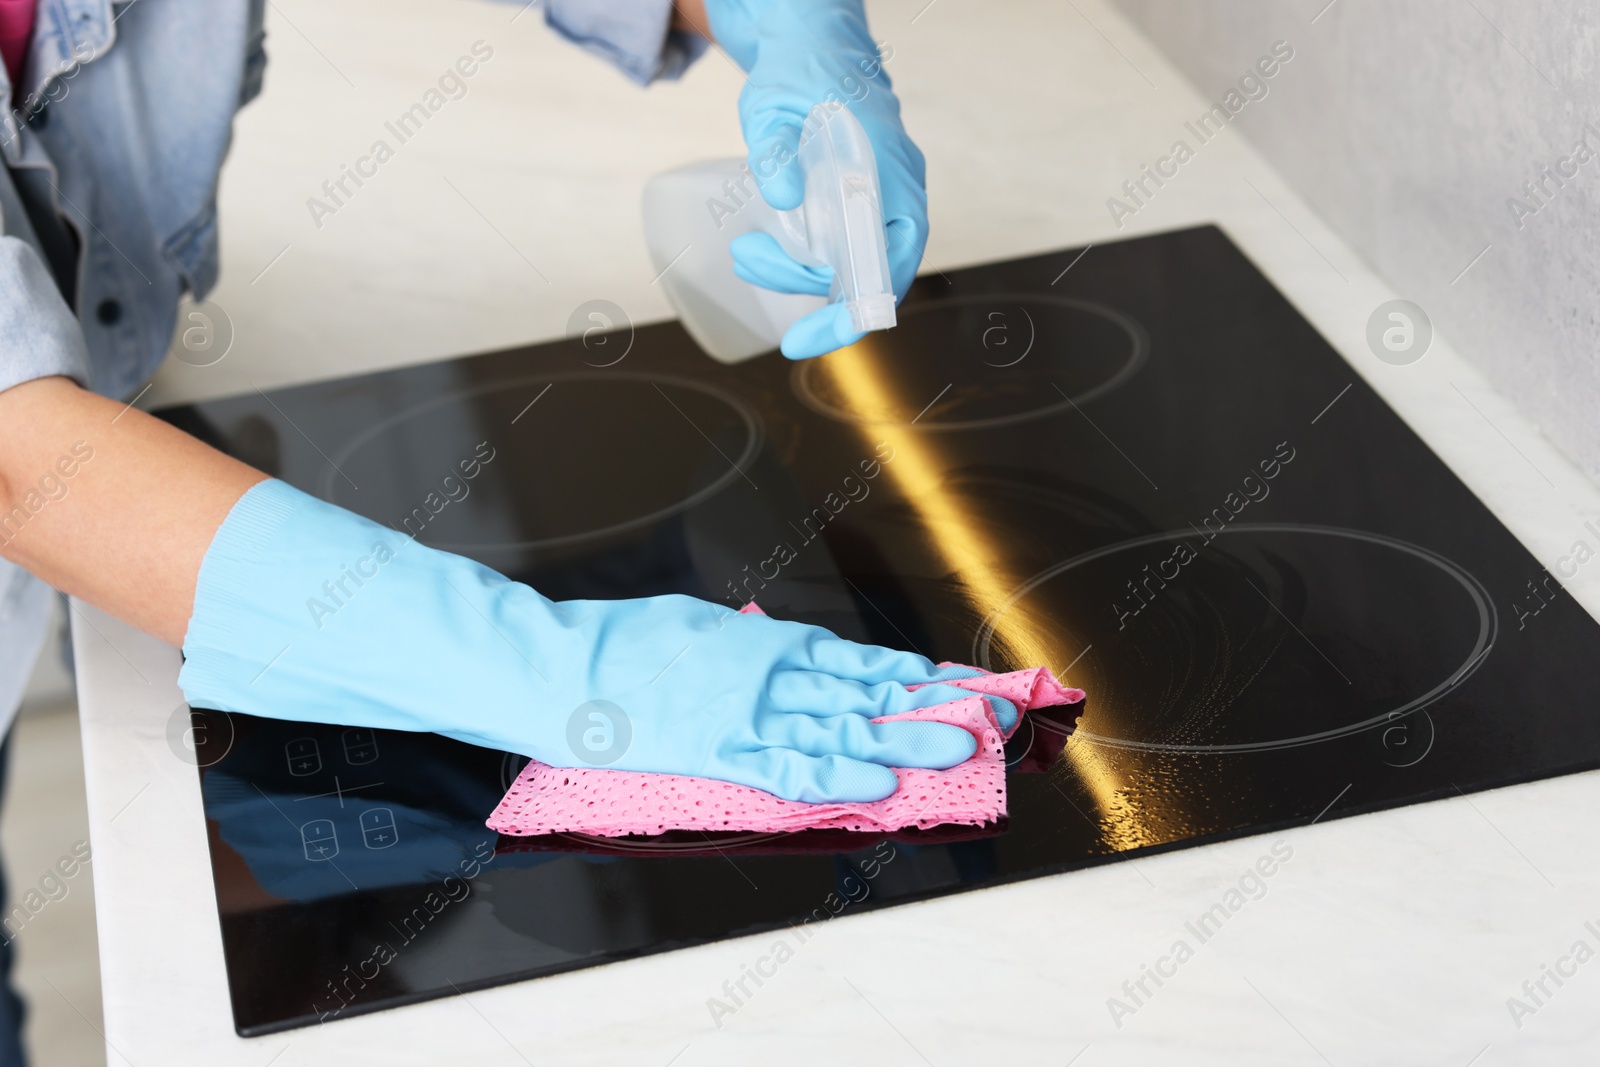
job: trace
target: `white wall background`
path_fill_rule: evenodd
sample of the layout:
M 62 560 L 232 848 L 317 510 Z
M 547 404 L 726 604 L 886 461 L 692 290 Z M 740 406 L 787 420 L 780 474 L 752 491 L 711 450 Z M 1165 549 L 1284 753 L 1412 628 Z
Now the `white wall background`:
M 1600 318 L 1600 131 L 1587 134 L 1596 155 L 1519 228 L 1506 202 L 1524 185 L 1568 153 L 1588 122 L 1600 129 L 1600 6 L 1588 0 L 1293 0 L 1113 0 L 1163 48 L 1207 96 L 1218 99 L 1276 39 L 1292 43 L 1296 58 L 1270 84 L 1269 96 L 1246 107 L 1233 123 L 1335 229 L 1406 296 L 1422 306 L 1439 329 L 1590 476 L 1600 481 L 1600 371 L 1596 362 Z

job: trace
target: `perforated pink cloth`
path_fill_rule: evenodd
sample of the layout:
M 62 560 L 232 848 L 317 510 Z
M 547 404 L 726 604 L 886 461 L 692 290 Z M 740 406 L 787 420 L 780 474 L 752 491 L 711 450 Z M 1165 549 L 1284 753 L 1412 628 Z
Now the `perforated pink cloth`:
M 886 832 L 913 826 L 924 829 L 941 824 L 984 825 L 1006 816 L 1004 735 L 982 697 L 975 696 L 938 706 L 872 720 L 877 723 L 906 720 L 936 721 L 960 726 L 973 734 L 978 743 L 974 756 L 947 771 L 893 768 L 900 785 L 889 798 L 871 803 L 817 804 L 789 801 L 755 788 L 704 778 L 598 768 L 564 769 L 530 761 L 486 822 L 488 827 L 506 835 L 527 836 L 564 832 L 601 836 L 654 835 L 672 830 L 781 832 L 814 829 L 839 829 Z M 1005 697 L 1018 707 L 1021 716 L 1033 708 L 1075 703 L 1084 699 L 1084 691 L 1062 686 L 1047 668 L 1039 668 L 948 682 L 969 691 Z

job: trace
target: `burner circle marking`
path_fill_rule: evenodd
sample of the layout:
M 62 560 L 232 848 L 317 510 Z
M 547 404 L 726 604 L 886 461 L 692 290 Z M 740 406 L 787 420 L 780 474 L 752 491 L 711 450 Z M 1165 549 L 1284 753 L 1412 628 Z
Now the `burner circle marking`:
M 711 849 L 719 850 L 723 847 L 740 847 L 784 839 L 785 834 L 755 832 L 723 837 L 708 837 L 701 841 L 663 842 L 642 841 L 621 837 L 608 837 L 572 832 L 562 832 L 554 835 L 585 847 L 643 854 L 669 855 L 690 852 L 701 852 Z
M 1037 328 L 1028 306 L 1060 307 L 1088 313 L 1113 323 L 1127 335 L 1129 350 L 1118 370 L 1111 376 L 1074 396 L 1061 393 L 1060 400 L 1030 410 L 989 417 L 942 422 L 926 419 L 868 419 L 836 407 L 812 388 L 811 376 L 818 372 L 816 360 L 800 361 L 791 372 L 791 384 L 796 396 L 810 409 L 836 421 L 863 426 L 910 426 L 914 421 L 919 431 L 942 432 L 993 428 L 1054 415 L 1092 401 L 1123 385 L 1146 363 L 1149 352 L 1148 334 L 1138 321 L 1117 310 L 1095 302 L 1066 297 L 1038 294 L 1000 293 L 946 297 L 901 307 L 898 312 L 902 326 L 908 321 L 949 308 L 1006 306 L 1016 305 L 1027 319 L 1028 337 L 1021 356 L 1001 364 L 979 357 L 987 367 L 1002 369 L 1020 364 L 1032 351 L 1037 340 Z M 987 336 L 1001 326 L 989 325 L 979 339 L 984 351 L 993 351 Z
M 375 424 L 347 444 L 331 461 L 332 468 L 342 467 L 357 451 L 389 429 L 417 415 L 474 397 L 521 385 L 556 384 L 564 382 L 604 382 L 625 381 L 659 386 L 663 384 L 695 391 L 723 403 L 738 416 L 745 432 L 745 445 L 726 472 L 678 502 L 637 517 L 590 530 L 542 538 L 509 542 L 467 542 L 425 541 L 429 547 L 461 553 L 491 550 L 519 550 L 566 545 L 640 528 L 700 504 L 742 477 L 746 466 L 756 457 L 764 437 L 759 416 L 746 400 L 731 392 L 703 381 L 669 375 L 614 371 L 606 373 L 567 372 L 529 375 L 494 381 L 413 405 Z M 321 498 L 338 505 L 337 491 L 342 479 L 336 468 L 327 473 Z
M 1462 664 L 1430 690 L 1400 706 L 1351 725 L 1278 740 L 1212 745 L 1192 745 L 1145 742 L 1096 734 L 1080 727 L 1073 736 L 1104 747 L 1139 751 L 1198 754 L 1227 754 L 1276 750 L 1306 745 L 1362 732 L 1382 724 L 1393 724 L 1426 708 L 1457 688 L 1483 664 L 1492 649 L 1498 630 L 1498 616 L 1487 590 L 1475 577 L 1455 563 L 1429 549 L 1391 537 L 1357 529 L 1312 524 L 1264 523 L 1226 526 L 1222 533 L 1302 533 L 1347 538 L 1393 549 L 1429 563 L 1460 584 L 1475 605 L 1479 618 L 1479 630 L 1475 646 Z M 999 619 L 1025 595 L 1052 578 L 1083 565 L 1129 549 L 1194 537 L 1193 529 L 1156 533 L 1098 548 L 1045 569 L 1023 583 L 985 620 L 974 639 L 973 663 L 988 670 L 995 629 Z

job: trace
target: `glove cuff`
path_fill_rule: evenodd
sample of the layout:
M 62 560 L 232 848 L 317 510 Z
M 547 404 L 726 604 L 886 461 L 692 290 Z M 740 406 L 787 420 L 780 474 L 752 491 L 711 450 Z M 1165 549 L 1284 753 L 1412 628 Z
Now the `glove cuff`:
M 182 646 L 185 660 L 178 682 L 191 702 L 235 711 L 227 694 L 237 689 L 240 678 L 257 678 L 271 660 L 245 662 L 238 652 L 254 644 L 252 631 L 258 612 L 260 575 L 240 563 L 263 559 L 296 515 L 319 501 L 277 479 L 266 479 L 247 490 L 230 510 L 207 549 L 197 578 L 194 605 Z
M 241 497 L 216 533 L 201 566 L 178 682 L 191 704 L 268 717 L 392 729 L 436 731 L 467 742 L 497 748 L 518 746 L 536 757 L 543 746 L 560 743 L 559 725 L 537 730 L 531 717 L 550 688 L 531 656 L 560 663 L 576 657 L 553 647 L 557 630 L 548 600 L 467 558 L 429 548 L 398 531 L 307 495 L 279 481 L 264 481 Z
M 240 496 L 218 529 L 203 558 L 196 584 L 195 601 L 183 642 L 186 676 L 193 674 L 190 667 L 204 649 L 226 647 L 234 636 L 232 622 L 245 612 L 247 598 L 238 569 L 226 567 L 224 560 L 258 558 L 302 505 L 305 494 L 274 478 L 256 484 Z

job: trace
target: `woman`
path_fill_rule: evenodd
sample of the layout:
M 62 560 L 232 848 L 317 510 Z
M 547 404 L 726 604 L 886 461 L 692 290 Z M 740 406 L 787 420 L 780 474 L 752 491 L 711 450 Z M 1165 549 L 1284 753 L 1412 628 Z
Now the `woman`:
M 880 800 L 896 788 L 891 766 L 946 768 L 973 754 L 971 735 L 941 723 L 870 724 L 869 719 L 968 695 L 935 682 L 961 676 L 910 653 L 847 642 L 819 628 L 744 614 L 686 596 L 557 603 L 466 559 L 441 552 L 286 486 L 126 404 L 166 354 L 180 294 L 204 298 L 217 274 L 215 192 L 235 110 L 259 91 L 264 63 L 261 1 L 181 0 L 0 0 L 0 47 L 6 66 L 0 261 L 0 727 L 9 722 L 41 638 L 51 585 L 184 649 L 181 685 L 191 703 L 257 715 L 440 733 L 567 767 L 586 762 L 567 727 L 577 708 L 603 705 L 626 718 L 631 739 L 609 767 L 720 778 L 805 802 Z M 546 19 L 559 33 L 607 57 L 640 83 L 677 75 L 714 40 L 749 76 L 737 102 L 751 167 L 763 195 L 775 208 L 797 207 L 803 191 L 794 154 L 802 122 L 814 103 L 843 99 L 863 122 L 877 155 L 895 293 L 905 296 L 927 239 L 922 157 L 905 132 L 858 0 L 547 0 Z M 732 251 L 742 276 L 780 291 L 827 291 L 827 273 L 799 267 L 768 237 L 739 240 Z M 817 355 L 857 340 L 835 307 L 796 323 L 782 346 L 793 359 Z M 0 1063 L 20 1062 L 15 1033 L 21 1009 L 12 997 L 0 1025 Z M 343 592 L 336 616 L 305 610 L 331 584 Z

